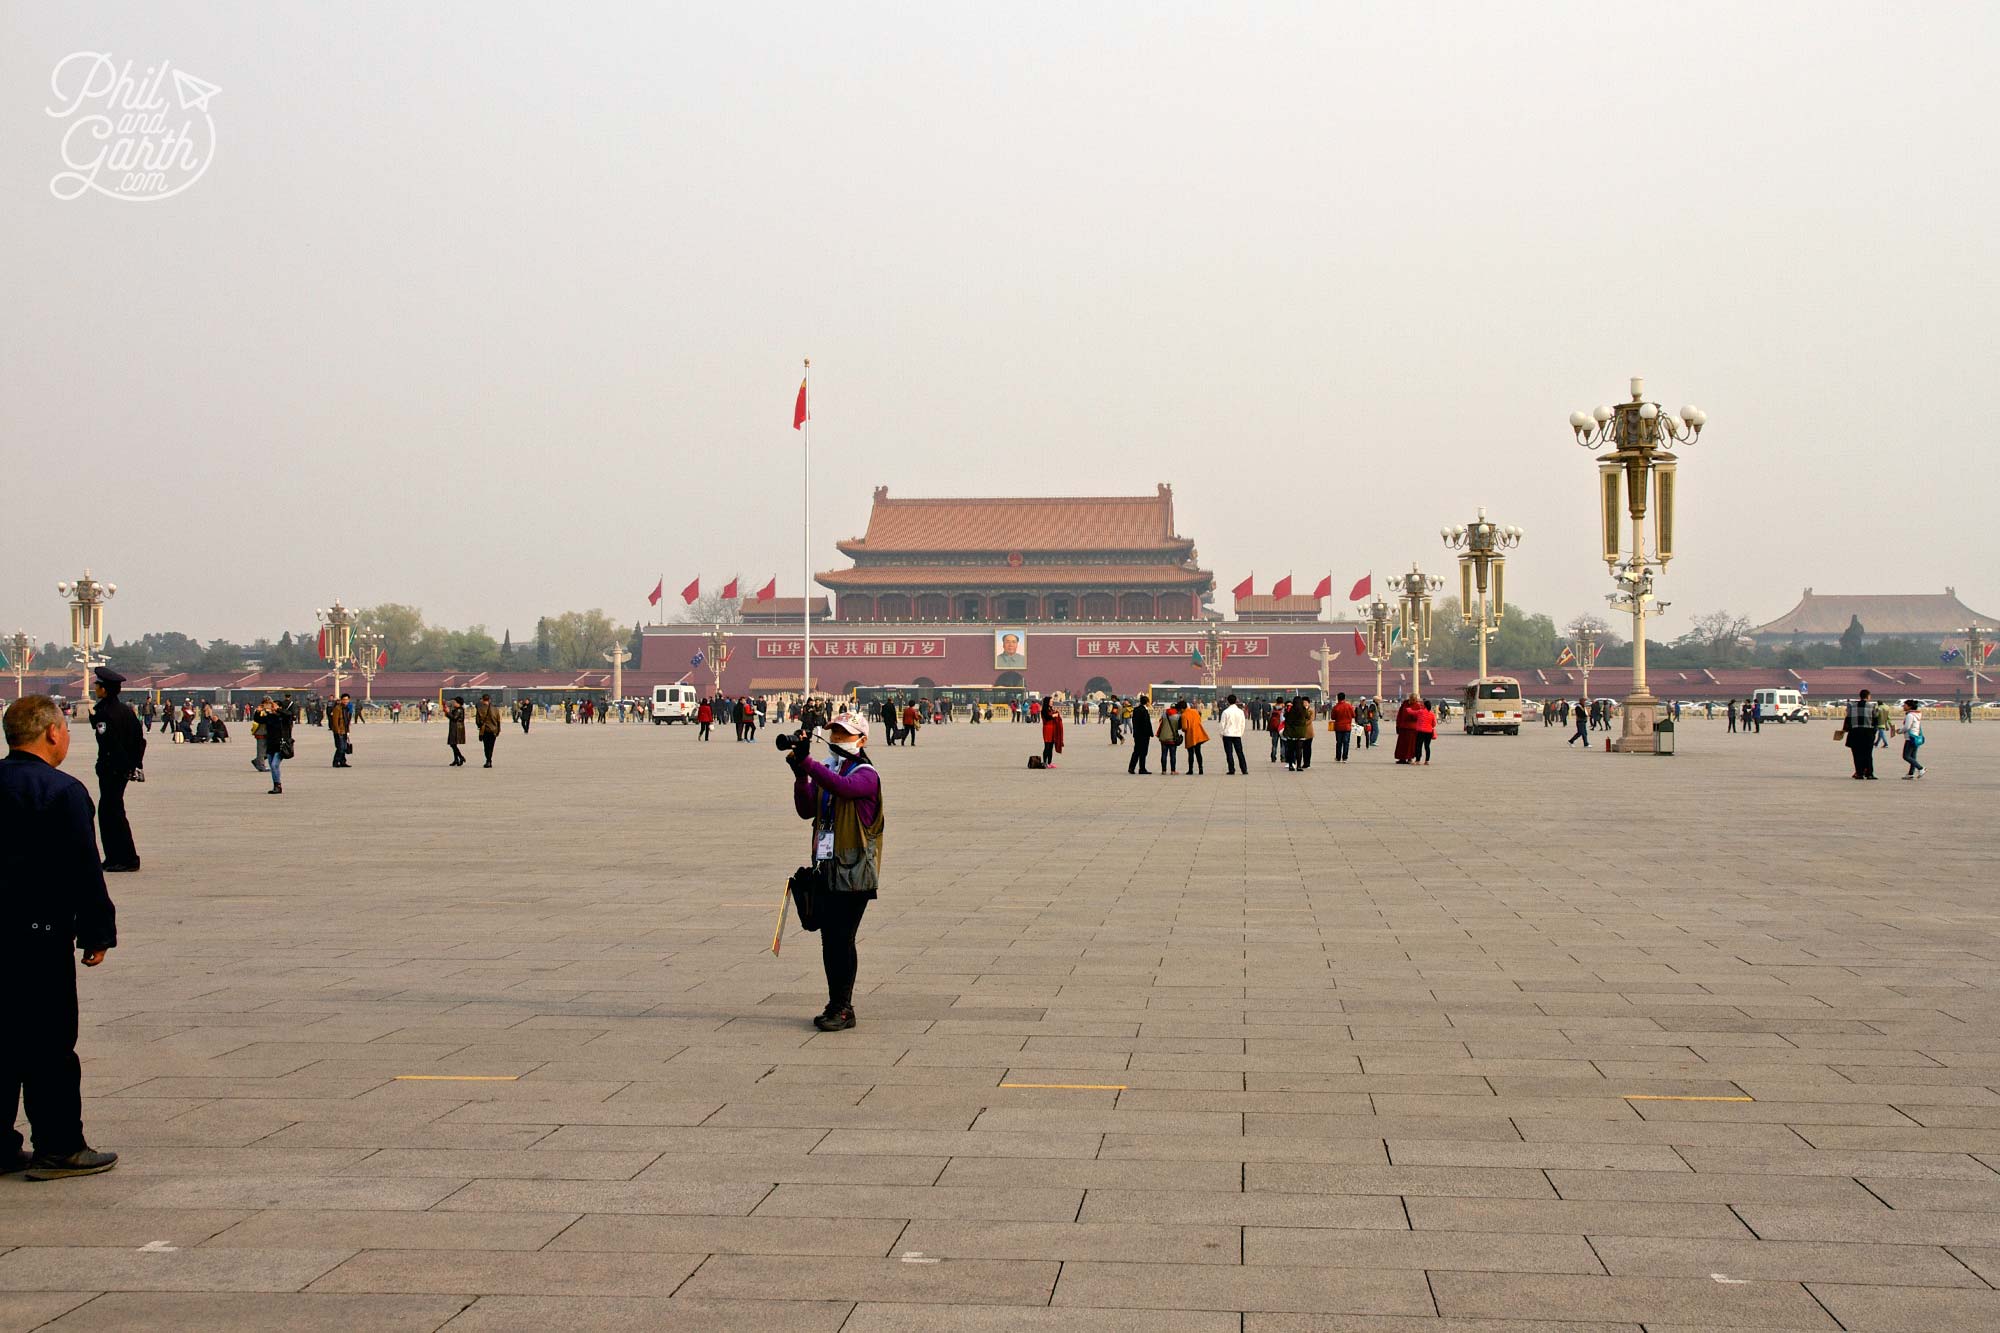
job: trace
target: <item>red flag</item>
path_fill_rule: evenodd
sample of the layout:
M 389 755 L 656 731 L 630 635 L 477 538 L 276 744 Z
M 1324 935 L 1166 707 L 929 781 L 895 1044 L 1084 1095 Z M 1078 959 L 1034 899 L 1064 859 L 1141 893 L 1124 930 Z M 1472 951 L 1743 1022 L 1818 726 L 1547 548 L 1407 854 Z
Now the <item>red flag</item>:
M 378 671 L 386 667 L 386 649 L 381 647 L 378 651 L 377 662 L 376 664 Z
M 807 381 L 802 379 L 795 404 L 794 419 L 793 425 L 795 430 L 800 429 L 810 418 L 808 402 Z
M 1356 654 L 1366 655 L 1367 651 L 1367 646 L 1363 634 L 1359 631 L 1354 631 L 1354 642 Z
M 733 577 L 724 587 L 721 593 L 722 599 L 729 600 L 738 598 L 738 578 Z
M 1292 582 L 1292 577 L 1288 574 L 1273 584 L 1272 595 L 1274 599 L 1282 599 L 1291 596 Z
M 681 593 L 684 603 L 691 605 L 700 597 L 698 577 L 684 588 Z
M 655 588 L 648 595 L 647 600 L 650 605 L 657 606 L 663 598 L 663 575 Z
M 1332 590 L 1332 579 L 1330 574 L 1322 578 L 1316 587 L 1313 595 L 1315 599 L 1330 599 Z
M 1372 582 L 1372 575 L 1365 575 L 1353 585 L 1350 591 L 1348 601 L 1359 601 L 1369 596 L 1371 592 Z
M 1253 595 L 1254 575 L 1247 577 L 1233 589 L 1233 596 L 1239 600 Z
M 318 635 L 318 655 L 324 660 L 328 659 L 330 643 L 329 630 L 323 626 Z
M 775 597 L 776 583 L 775 575 L 770 581 L 756 592 L 755 600 L 759 602 L 770 600 Z

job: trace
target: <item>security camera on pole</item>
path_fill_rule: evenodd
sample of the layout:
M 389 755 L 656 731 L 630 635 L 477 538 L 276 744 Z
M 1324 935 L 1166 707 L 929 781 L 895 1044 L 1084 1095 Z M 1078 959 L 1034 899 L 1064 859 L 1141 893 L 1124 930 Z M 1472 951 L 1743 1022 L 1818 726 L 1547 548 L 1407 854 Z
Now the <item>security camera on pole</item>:
M 103 604 L 117 593 L 117 585 L 96 581 L 87 567 L 82 578 L 74 582 L 58 582 L 58 594 L 69 600 L 71 613 L 71 644 L 81 669 L 80 700 L 87 704 L 92 696 L 92 671 L 101 661 L 99 654 L 104 638 Z
M 1478 640 L 1478 678 L 1484 680 L 1488 674 L 1488 642 L 1497 631 L 1504 612 L 1504 551 L 1518 547 L 1524 532 L 1518 527 L 1497 525 L 1488 520 L 1483 505 L 1472 524 L 1444 527 L 1440 533 L 1447 548 L 1464 552 L 1459 557 L 1461 580 L 1461 616 L 1463 624 L 1475 628 Z
M 1622 753 L 1660 754 L 1655 730 L 1659 705 L 1647 686 L 1645 623 L 1649 606 L 1660 612 L 1668 606 L 1654 597 L 1654 569 L 1663 570 L 1674 554 L 1673 525 L 1677 464 L 1669 446 L 1694 444 L 1706 423 L 1706 414 L 1692 404 L 1682 408 L 1678 417 L 1663 413 L 1658 403 L 1645 399 L 1643 378 L 1632 377 L 1630 402 L 1572 413 L 1569 422 L 1578 445 L 1594 450 L 1609 443 L 1615 449 L 1600 465 L 1601 554 L 1619 586 L 1606 600 L 1633 615 L 1633 686 L 1623 705 L 1621 738 L 1612 747 Z M 1651 554 L 1647 551 L 1646 528 L 1650 491 L 1655 534 Z M 1628 517 L 1631 525 L 1630 553 L 1621 550 L 1621 532 Z

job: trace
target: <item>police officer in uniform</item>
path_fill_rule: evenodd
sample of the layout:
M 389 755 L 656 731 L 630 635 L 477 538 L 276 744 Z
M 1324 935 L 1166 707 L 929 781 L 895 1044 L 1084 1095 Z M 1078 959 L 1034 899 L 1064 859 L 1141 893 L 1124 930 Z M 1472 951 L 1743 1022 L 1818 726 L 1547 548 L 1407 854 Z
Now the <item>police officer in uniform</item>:
M 98 861 L 90 798 L 82 783 L 59 770 L 70 748 L 70 732 L 59 708 L 47 695 L 28 695 L 7 706 L 3 723 L 8 752 L 0 762 L 0 1000 L 11 1019 L 0 1039 L 0 1097 L 6 1105 L 5 1132 L 12 1142 L 0 1142 L 0 1172 L 25 1171 L 30 1179 L 47 1180 L 105 1172 L 117 1162 L 117 1154 L 90 1149 L 82 1130 L 75 948 L 82 948 L 85 967 L 97 967 L 116 941 L 115 914 Z M 28 1156 L 14 1125 L 18 1104 L 24 1100 L 36 1151 Z
M 142 772 L 147 739 L 135 711 L 118 697 L 126 678 L 106 665 L 94 668 L 96 704 L 91 715 L 99 749 L 95 767 L 100 789 L 98 811 L 104 854 L 103 870 L 114 872 L 138 872 L 141 864 L 125 809 L 125 786 Z

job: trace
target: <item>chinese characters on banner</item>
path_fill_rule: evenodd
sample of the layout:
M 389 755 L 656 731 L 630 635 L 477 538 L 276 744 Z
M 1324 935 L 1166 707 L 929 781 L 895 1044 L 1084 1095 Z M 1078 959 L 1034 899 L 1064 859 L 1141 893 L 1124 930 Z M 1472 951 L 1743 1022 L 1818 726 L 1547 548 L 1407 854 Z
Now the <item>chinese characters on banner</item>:
M 1145 638 L 1126 637 L 1108 638 L 1080 638 L 1075 639 L 1075 655 L 1080 658 L 1109 657 L 1190 657 L 1197 652 L 1205 651 L 1205 640 L 1199 637 Z M 1223 642 L 1227 658 L 1269 656 L 1269 638 L 1231 636 Z
M 815 658 L 943 658 L 946 654 L 945 641 L 941 639 L 865 638 L 814 638 L 812 645 Z M 756 642 L 756 656 L 761 659 L 784 658 L 798 659 L 804 655 L 803 638 L 759 638 Z

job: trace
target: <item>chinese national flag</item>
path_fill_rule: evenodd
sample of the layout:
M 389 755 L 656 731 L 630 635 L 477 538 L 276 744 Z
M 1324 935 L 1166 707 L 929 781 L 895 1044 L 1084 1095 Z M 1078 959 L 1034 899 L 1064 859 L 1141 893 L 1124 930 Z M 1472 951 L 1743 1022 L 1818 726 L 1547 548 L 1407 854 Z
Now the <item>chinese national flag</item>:
M 733 577 L 724 587 L 721 593 L 722 599 L 729 600 L 737 598 L 739 579 Z
M 684 588 L 681 593 L 684 603 L 691 605 L 700 597 L 698 577 Z
M 380 670 L 386 667 L 386 648 L 378 649 L 377 664 L 377 669 Z
M 1352 586 L 1348 601 L 1359 601 L 1369 596 L 1372 588 L 1372 575 L 1365 575 Z
M 661 580 L 657 583 L 655 589 L 648 594 L 647 600 L 650 605 L 657 606 L 663 598 L 663 575 Z
M 775 598 L 776 582 L 775 575 L 768 583 L 757 591 L 755 595 L 755 601 L 762 602 Z
M 1332 590 L 1332 580 L 1330 574 L 1322 578 L 1316 587 L 1313 595 L 1315 599 L 1330 599 Z
M 810 418 L 808 402 L 807 381 L 802 378 L 795 405 L 793 429 L 800 429 Z
M 1291 596 L 1292 588 L 1292 577 L 1288 574 L 1273 584 L 1272 595 L 1274 599 L 1282 599 Z
M 1365 655 L 1367 652 L 1367 646 L 1363 634 L 1359 631 L 1354 631 L 1354 643 L 1357 654 Z
M 1239 600 L 1253 595 L 1254 574 L 1246 578 L 1233 588 L 1233 596 Z

